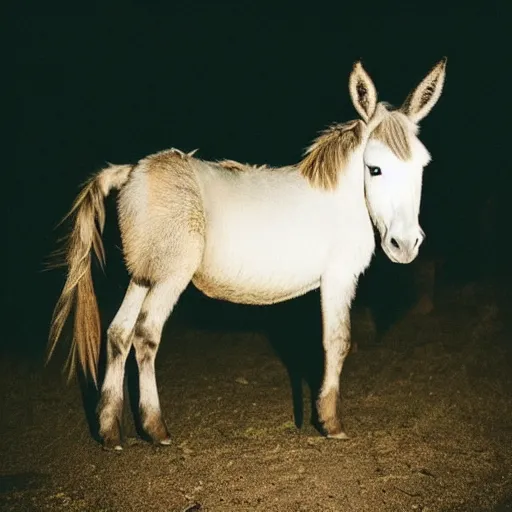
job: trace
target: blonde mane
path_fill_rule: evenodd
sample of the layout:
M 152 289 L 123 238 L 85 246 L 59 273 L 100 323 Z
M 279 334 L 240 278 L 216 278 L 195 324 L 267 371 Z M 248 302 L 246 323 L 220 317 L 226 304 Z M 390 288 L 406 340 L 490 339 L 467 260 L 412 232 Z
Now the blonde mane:
M 303 159 L 298 165 L 300 172 L 309 182 L 312 186 L 327 190 L 333 190 L 338 185 L 338 176 L 343 170 L 348 161 L 351 154 L 363 141 L 365 122 L 358 120 L 354 120 L 341 124 L 333 125 L 319 135 L 306 151 Z M 384 103 L 379 103 L 373 116 L 368 125 L 370 131 L 370 137 L 378 140 L 387 145 L 394 154 L 400 159 L 406 161 L 412 157 L 412 151 L 410 141 L 410 134 L 416 134 L 418 128 L 401 110 L 388 110 L 388 105 Z
M 338 182 L 338 174 L 344 167 L 347 162 L 352 151 L 358 147 L 362 142 L 364 125 L 362 121 L 354 120 L 346 123 L 333 125 L 321 133 L 320 135 L 306 151 L 304 159 L 300 162 L 298 166 L 301 173 L 309 182 L 312 186 L 328 190 L 334 189 Z

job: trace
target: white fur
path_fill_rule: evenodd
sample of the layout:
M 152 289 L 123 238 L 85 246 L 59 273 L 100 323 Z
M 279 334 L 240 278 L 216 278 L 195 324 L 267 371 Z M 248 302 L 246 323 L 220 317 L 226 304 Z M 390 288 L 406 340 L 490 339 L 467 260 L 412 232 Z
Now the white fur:
M 360 149 L 340 178 L 341 185 L 333 192 L 312 188 L 295 168 L 280 170 L 253 170 L 235 173 L 231 171 L 210 167 L 198 175 L 201 185 L 207 221 L 203 262 L 192 280 L 201 289 L 201 283 L 214 280 L 220 293 L 215 298 L 234 300 L 223 290 L 236 289 L 237 297 L 247 291 L 247 297 L 234 299 L 239 302 L 267 304 L 295 297 L 320 286 L 321 278 L 327 267 L 338 267 L 343 274 L 358 276 L 369 264 L 374 248 L 374 238 L 370 218 L 365 204 L 363 163 Z
M 378 140 L 370 139 L 364 152 L 365 172 L 365 193 L 369 212 L 380 234 L 383 248 L 390 259 L 395 262 L 409 263 L 417 256 L 420 245 L 424 238 L 424 234 L 418 222 L 421 198 L 423 169 L 430 160 L 430 156 L 424 145 L 411 133 L 410 138 L 412 149 L 412 158 L 407 161 L 400 160 L 388 147 Z M 378 166 L 383 173 L 379 176 L 371 176 L 368 168 L 372 166 Z M 399 250 L 391 244 L 392 238 L 400 242 L 401 246 Z
M 160 342 L 161 332 L 166 321 L 176 302 L 176 297 L 178 297 L 182 290 L 184 285 L 177 279 L 169 279 L 169 280 L 153 287 L 148 294 L 143 306 L 143 310 L 148 312 L 146 330 L 152 332 L 152 340 L 157 344 Z M 156 381 L 154 364 L 156 356 L 156 351 L 151 351 L 148 359 L 143 363 L 141 359 L 145 356 L 144 345 L 146 340 L 139 338 L 136 333 L 133 343 L 136 353 L 136 358 L 139 366 L 140 398 L 140 403 L 144 405 L 147 413 L 160 414 L 160 405 Z
M 111 428 L 112 424 L 118 420 L 123 399 L 123 387 L 125 364 L 131 344 L 130 339 L 143 302 L 147 294 L 148 290 L 144 287 L 131 282 L 121 306 L 110 326 L 108 335 L 109 339 L 108 348 L 108 363 L 104 381 L 102 388 L 103 392 L 108 394 L 110 399 L 100 412 L 100 424 L 103 431 Z M 120 353 L 119 357 L 112 357 L 112 332 L 116 332 L 121 336 L 124 343 L 120 346 L 115 346 Z

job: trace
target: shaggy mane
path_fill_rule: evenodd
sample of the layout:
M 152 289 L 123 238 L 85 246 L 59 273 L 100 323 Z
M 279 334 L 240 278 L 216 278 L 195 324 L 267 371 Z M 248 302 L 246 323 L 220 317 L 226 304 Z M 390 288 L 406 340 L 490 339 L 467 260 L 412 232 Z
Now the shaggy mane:
M 301 173 L 309 182 L 312 186 L 327 190 L 333 190 L 338 185 L 338 176 L 342 172 L 352 153 L 363 141 L 364 123 L 358 119 L 344 123 L 333 125 L 320 134 L 306 151 L 303 159 L 298 166 Z M 417 133 L 417 126 L 402 112 L 398 110 L 389 110 L 390 106 L 384 103 L 379 103 L 372 118 L 367 124 L 371 131 L 370 137 L 378 140 L 385 144 L 400 159 L 407 162 L 412 156 L 412 150 L 409 135 Z
M 320 135 L 306 151 L 305 156 L 298 166 L 301 174 L 309 181 L 312 186 L 327 190 L 331 190 L 335 188 L 338 182 L 338 174 L 344 167 L 348 161 L 352 151 L 358 147 L 362 142 L 363 134 L 363 121 L 355 120 L 340 124 L 336 124 L 323 131 Z

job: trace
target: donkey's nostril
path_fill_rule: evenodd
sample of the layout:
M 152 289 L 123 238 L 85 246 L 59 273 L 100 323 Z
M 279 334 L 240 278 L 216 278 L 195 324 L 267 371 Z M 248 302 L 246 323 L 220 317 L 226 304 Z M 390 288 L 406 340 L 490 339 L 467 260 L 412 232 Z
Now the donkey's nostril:
M 419 238 L 416 239 L 413 249 L 414 248 L 416 248 L 419 242 Z
M 390 243 L 391 241 L 391 243 L 395 248 L 399 249 L 400 247 L 396 239 L 395 238 L 391 238 Z

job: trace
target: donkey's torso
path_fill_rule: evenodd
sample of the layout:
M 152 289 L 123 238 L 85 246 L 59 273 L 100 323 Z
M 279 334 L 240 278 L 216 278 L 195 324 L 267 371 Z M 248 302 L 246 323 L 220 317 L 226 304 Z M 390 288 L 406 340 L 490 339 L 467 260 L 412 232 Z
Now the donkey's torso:
M 205 217 L 205 245 L 202 263 L 193 279 L 194 284 L 208 296 L 240 303 L 268 304 L 292 298 L 317 288 L 326 269 L 335 265 L 345 265 L 356 276 L 368 265 L 374 249 L 373 231 L 364 202 L 362 186 L 360 192 L 349 187 L 329 192 L 312 188 L 294 167 L 271 169 L 245 166 L 235 169 L 194 159 L 194 167 L 201 192 Z

